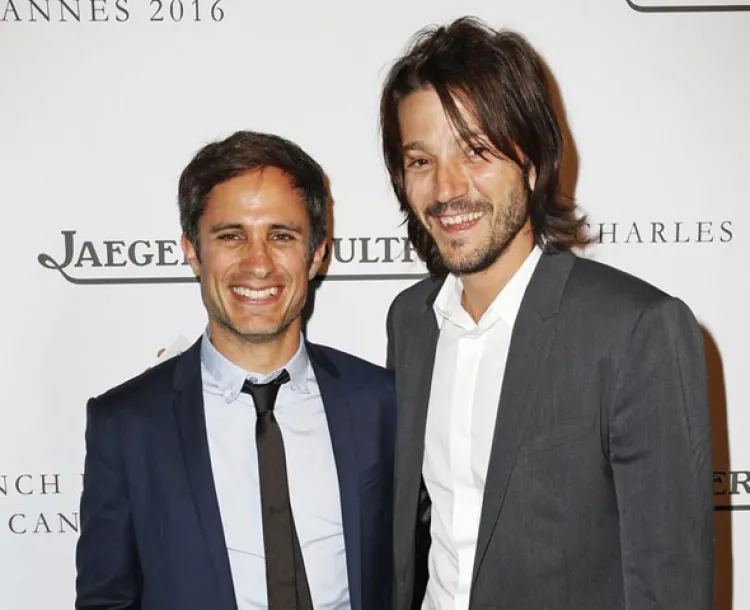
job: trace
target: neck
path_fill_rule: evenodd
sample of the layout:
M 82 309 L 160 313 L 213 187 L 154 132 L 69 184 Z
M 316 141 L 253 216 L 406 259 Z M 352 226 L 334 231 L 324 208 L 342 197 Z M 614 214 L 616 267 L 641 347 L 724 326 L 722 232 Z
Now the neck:
M 463 286 L 462 305 L 476 323 L 478 322 L 498 295 L 524 263 L 534 247 L 534 238 L 530 223 L 528 220 L 525 225 L 513 239 L 503 254 L 486 270 L 476 273 L 461 276 Z
M 284 366 L 296 353 L 300 344 L 300 325 L 299 320 L 295 320 L 287 329 L 277 336 L 261 340 L 253 340 L 237 334 L 210 319 L 209 324 L 211 343 L 221 354 L 234 364 L 247 371 L 255 372 L 265 375 Z

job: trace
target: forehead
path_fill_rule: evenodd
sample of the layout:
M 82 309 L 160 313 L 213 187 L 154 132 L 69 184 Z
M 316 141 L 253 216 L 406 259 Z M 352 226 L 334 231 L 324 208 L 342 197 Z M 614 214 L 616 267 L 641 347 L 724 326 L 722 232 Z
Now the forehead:
M 293 185 L 292 178 L 280 169 L 273 167 L 268 167 L 243 173 L 215 186 L 210 193 L 207 202 L 205 213 L 209 214 L 232 210 L 241 211 L 245 213 L 274 211 L 286 214 L 306 214 L 306 206 L 302 193 Z
M 461 140 L 459 133 L 451 120 L 436 91 L 430 85 L 411 93 L 402 99 L 398 108 L 398 116 L 402 142 L 403 147 L 413 144 L 413 140 L 431 139 L 437 137 L 450 136 L 452 140 Z M 461 117 L 469 128 L 473 131 L 478 129 L 474 114 L 466 103 L 457 96 L 452 96 Z

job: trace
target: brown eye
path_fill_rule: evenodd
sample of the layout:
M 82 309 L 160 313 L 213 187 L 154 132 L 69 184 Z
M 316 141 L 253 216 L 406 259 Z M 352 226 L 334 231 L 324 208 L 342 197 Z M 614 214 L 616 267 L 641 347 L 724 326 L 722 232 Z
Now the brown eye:
M 487 154 L 487 148 L 481 145 L 474 145 L 469 150 L 469 156 L 485 159 Z

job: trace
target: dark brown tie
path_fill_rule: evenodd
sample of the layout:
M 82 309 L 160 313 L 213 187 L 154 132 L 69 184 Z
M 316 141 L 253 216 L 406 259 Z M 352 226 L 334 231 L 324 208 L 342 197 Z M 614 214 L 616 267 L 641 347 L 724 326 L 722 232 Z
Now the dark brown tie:
M 276 379 L 264 384 L 254 384 L 246 380 L 242 391 L 252 395 L 257 414 L 256 431 L 262 513 L 262 522 L 266 568 L 266 575 L 269 610 L 313 610 L 303 559 L 290 504 L 284 446 L 281 432 L 273 412 L 275 402 L 280 386 L 291 379 L 285 369 Z

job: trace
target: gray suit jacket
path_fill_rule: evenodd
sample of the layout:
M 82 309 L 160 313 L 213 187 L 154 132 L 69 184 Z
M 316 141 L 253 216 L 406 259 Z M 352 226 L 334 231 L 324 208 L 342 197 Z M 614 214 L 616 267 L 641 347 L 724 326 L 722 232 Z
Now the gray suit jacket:
M 565 252 L 543 254 L 527 289 L 514 327 L 500 400 L 486 482 L 474 564 L 470 608 L 476 610 L 709 610 L 713 583 L 712 479 L 707 385 L 702 334 L 691 312 L 682 302 L 633 277 L 612 268 Z M 388 313 L 389 367 L 395 370 L 399 413 L 395 458 L 394 564 L 395 572 L 394 610 L 420 608 L 426 582 L 430 503 L 421 476 L 426 418 L 438 331 L 432 306 L 442 281 L 429 278 L 399 294 Z

